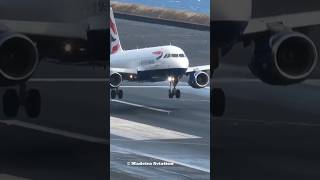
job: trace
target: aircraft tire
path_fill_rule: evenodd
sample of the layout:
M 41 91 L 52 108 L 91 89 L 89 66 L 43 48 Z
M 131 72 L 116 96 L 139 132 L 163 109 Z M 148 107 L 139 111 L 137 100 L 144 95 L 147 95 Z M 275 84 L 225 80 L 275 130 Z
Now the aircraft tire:
M 176 98 L 178 98 L 179 99 L 181 95 L 180 89 L 177 89 L 175 92 Z
M 11 118 L 13 118 L 17 116 L 19 110 L 20 104 L 20 102 L 18 94 L 16 90 L 14 89 L 10 89 L 6 90 L 3 96 L 3 111 L 6 117 Z
M 225 111 L 225 107 L 226 101 L 225 95 L 223 90 L 219 88 L 214 88 L 213 93 L 213 100 L 212 104 L 213 108 L 213 116 L 218 117 L 224 116 L 223 115 Z
M 121 99 L 123 98 L 123 90 L 119 89 L 121 90 L 118 90 L 118 98 Z
M 30 89 L 27 93 L 25 99 L 25 108 L 27 115 L 31 118 L 35 118 L 39 117 L 41 110 L 41 96 L 38 90 L 34 89 Z
M 116 92 L 113 88 L 110 93 L 111 97 L 111 99 L 115 99 L 116 97 Z
M 174 94 L 170 89 L 168 95 L 170 99 L 172 99 L 174 95 Z

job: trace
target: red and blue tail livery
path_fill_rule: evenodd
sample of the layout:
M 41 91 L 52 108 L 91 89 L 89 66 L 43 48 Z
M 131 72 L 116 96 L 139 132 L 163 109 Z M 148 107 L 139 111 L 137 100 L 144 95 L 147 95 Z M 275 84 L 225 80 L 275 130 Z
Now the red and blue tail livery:
M 110 27 L 110 34 L 111 46 L 111 50 L 110 54 L 114 54 L 120 51 L 122 51 L 122 49 L 117 28 L 115 21 L 114 15 L 112 11 L 113 11 L 111 7 L 110 9 L 110 19 L 109 23 Z

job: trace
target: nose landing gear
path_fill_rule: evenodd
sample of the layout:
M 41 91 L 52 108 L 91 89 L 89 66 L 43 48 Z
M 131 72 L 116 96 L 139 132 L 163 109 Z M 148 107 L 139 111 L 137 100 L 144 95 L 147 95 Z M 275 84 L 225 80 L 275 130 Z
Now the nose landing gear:
M 36 118 L 40 115 L 41 109 L 41 96 L 38 90 L 34 89 L 27 90 L 25 84 L 23 84 L 19 86 L 19 92 L 15 89 L 7 89 L 4 94 L 3 97 L 3 111 L 6 117 L 11 118 L 15 118 L 18 114 L 19 110 L 22 105 L 25 109 L 27 114 L 30 118 Z
M 175 95 L 177 97 L 175 98 L 179 98 L 181 97 L 181 93 L 179 88 L 178 90 L 176 87 L 179 81 L 180 80 L 176 77 L 169 77 L 170 86 L 168 95 L 171 100 Z

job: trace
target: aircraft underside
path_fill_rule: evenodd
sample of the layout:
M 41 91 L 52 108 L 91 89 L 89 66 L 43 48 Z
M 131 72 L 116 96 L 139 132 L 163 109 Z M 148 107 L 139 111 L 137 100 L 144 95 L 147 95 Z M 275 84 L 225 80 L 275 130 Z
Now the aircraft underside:
M 186 69 L 182 68 L 174 68 L 170 69 L 158 69 L 154 70 L 138 71 L 137 76 L 137 80 L 140 81 L 152 81 L 150 82 L 164 81 L 168 80 L 169 75 L 170 76 L 181 77 L 184 75 L 185 75 Z

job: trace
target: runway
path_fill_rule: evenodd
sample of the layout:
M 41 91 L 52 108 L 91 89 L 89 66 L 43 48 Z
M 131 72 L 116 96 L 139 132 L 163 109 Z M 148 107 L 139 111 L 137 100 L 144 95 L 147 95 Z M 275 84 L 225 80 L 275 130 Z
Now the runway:
M 124 99 L 112 101 L 110 110 L 111 118 L 111 179 L 183 179 L 210 179 L 210 113 L 209 88 L 201 89 L 191 89 L 184 80 L 179 83 L 182 94 L 181 99 L 168 99 L 168 90 L 169 87 L 167 82 L 154 83 L 139 83 L 127 82 L 123 85 L 124 95 Z M 181 47 L 186 53 L 192 65 L 202 65 L 209 64 L 209 32 L 198 31 L 187 29 L 116 19 L 121 42 L 124 49 L 130 49 L 164 45 L 172 44 Z M 174 164 L 166 165 L 148 165 L 154 162 L 171 162 Z M 136 165 L 133 163 L 145 163 L 141 165 Z
M 111 169 L 116 172 L 121 171 L 142 178 L 162 177 L 163 178 L 181 178 L 185 176 L 192 179 L 208 179 L 210 168 L 210 153 L 209 149 L 210 145 L 209 128 L 210 123 L 209 110 L 209 89 L 204 89 L 203 95 L 196 95 L 182 89 L 183 94 L 183 98 L 176 100 L 167 98 L 167 89 L 163 87 L 144 88 L 130 87 L 125 87 L 124 90 L 126 97 L 121 102 L 117 101 L 111 102 Z M 159 166 L 143 167 L 140 166 L 134 167 L 127 166 L 127 162 L 137 161 L 138 162 L 150 161 L 150 157 L 154 161 L 162 161 L 175 162 L 174 166 L 157 167 Z M 119 125 L 119 120 L 125 121 L 125 124 Z M 143 104 L 143 106 L 136 106 Z
M 263 83 L 259 80 L 254 78 L 249 71 L 246 64 L 250 59 L 250 50 L 246 50 L 236 47 L 227 57 L 222 65 L 216 72 L 215 86 L 223 88 L 227 96 L 227 107 L 225 115 L 221 118 L 214 118 L 211 129 L 213 137 L 212 151 L 214 175 L 216 179 L 230 180 L 237 179 L 319 179 L 320 175 L 318 168 L 320 160 L 319 152 L 320 148 L 319 139 L 320 126 L 319 121 L 320 91 L 319 66 L 311 79 L 303 83 L 291 86 L 284 86 L 280 87 L 272 86 Z M 318 39 L 316 34 L 313 34 L 314 40 Z
M 107 165 L 106 159 L 108 154 L 106 132 L 107 126 L 106 107 L 105 74 L 103 69 L 97 68 L 94 70 L 89 67 L 79 67 L 56 65 L 42 62 L 39 67 L 35 75 L 28 84 L 28 88 L 35 88 L 40 91 L 42 98 L 42 111 L 39 118 L 35 119 L 28 119 L 22 109 L 16 119 L 7 120 L 1 112 L 0 129 L 0 140 L 1 144 L 0 153 L 0 178 L 12 180 L 23 180 L 28 179 L 37 180 L 46 179 L 50 180 L 61 179 L 97 179 L 95 180 L 107 179 L 106 173 Z M 6 88 L 1 88 L 1 96 Z M 0 108 L 2 111 L 2 104 Z

